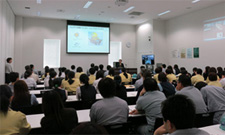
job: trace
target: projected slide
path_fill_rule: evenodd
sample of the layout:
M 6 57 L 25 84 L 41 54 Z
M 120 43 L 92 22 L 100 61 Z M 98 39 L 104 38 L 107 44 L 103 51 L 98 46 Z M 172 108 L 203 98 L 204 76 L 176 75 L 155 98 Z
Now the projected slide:
M 67 38 L 67 52 L 70 53 L 109 53 L 109 28 L 107 27 L 102 27 L 86 26 L 72 25 L 68 25 Z
M 215 18 L 213 19 L 204 21 L 204 36 L 203 34 L 204 41 L 208 41 L 219 40 L 225 39 L 225 16 L 223 17 Z

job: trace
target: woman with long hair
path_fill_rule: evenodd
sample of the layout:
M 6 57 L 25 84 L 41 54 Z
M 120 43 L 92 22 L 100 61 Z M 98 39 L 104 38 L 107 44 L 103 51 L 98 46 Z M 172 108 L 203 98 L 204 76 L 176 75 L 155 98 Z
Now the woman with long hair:
M 81 100 L 83 103 L 83 108 L 86 109 L 90 109 L 93 103 L 95 102 L 96 98 L 96 92 L 97 94 L 95 87 L 89 84 L 89 79 L 87 75 L 86 74 L 82 74 L 80 77 L 80 80 L 81 86 L 77 88 L 76 95 L 78 100 Z
M 130 74 L 126 72 L 126 68 L 124 68 L 123 67 L 122 72 L 120 75 L 122 83 L 127 84 L 131 83 L 132 82 L 132 78 Z
M 51 71 L 50 73 L 49 84 L 49 89 L 52 89 L 53 85 L 53 80 L 56 78 L 57 74 L 55 71 Z
M 72 94 L 76 94 L 76 91 L 79 86 L 80 86 L 80 82 L 78 78 L 77 80 L 75 77 L 75 73 L 72 71 L 71 70 L 68 74 L 68 79 L 62 87 L 66 89 L 65 90 L 69 91 L 67 92 L 72 92 Z
M 110 79 L 114 80 L 114 69 L 112 68 L 108 70 L 110 71 L 109 72 L 107 76 L 105 77 L 112 78 Z
M 67 91 L 62 89 L 61 87 L 62 79 L 63 78 L 57 78 L 55 79 L 54 79 L 52 84 L 53 86 L 53 90 L 57 92 L 58 92 L 58 93 L 60 96 L 63 102 L 65 103 L 67 98 Z
M 72 130 L 78 123 L 78 120 L 76 110 L 72 108 L 64 108 L 63 102 L 62 101 L 59 95 L 56 91 L 52 90 L 54 91 L 48 91 L 44 93 L 42 100 L 42 108 L 44 113 L 44 117 L 41 120 L 41 128 L 43 133 L 46 134 L 69 134 Z
M 31 77 L 32 73 L 32 71 L 30 70 L 26 70 L 28 71 L 25 71 L 24 75 L 24 79 L 23 79 L 27 85 L 28 87 L 28 89 L 35 89 L 37 85 L 35 80 Z

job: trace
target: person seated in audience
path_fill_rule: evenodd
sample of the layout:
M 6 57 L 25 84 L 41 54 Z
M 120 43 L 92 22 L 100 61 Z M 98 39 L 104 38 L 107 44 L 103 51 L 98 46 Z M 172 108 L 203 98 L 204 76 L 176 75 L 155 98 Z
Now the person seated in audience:
M 107 71 L 104 72 L 104 77 L 106 77 L 109 73 L 109 71 L 112 67 L 109 65 L 107 65 Z
M 193 72 L 191 76 L 193 77 L 194 76 L 197 74 L 197 69 L 199 68 L 195 67 L 192 69 Z
M 181 75 L 178 80 L 176 90 L 179 91 L 175 93 L 177 94 L 186 95 L 186 96 L 192 100 L 193 100 L 194 103 L 196 107 L 196 114 L 205 113 L 207 112 L 207 107 L 202 97 L 202 95 L 200 91 L 196 88 L 193 86 L 192 86 L 190 77 L 185 75 Z
M 32 73 L 31 70 L 27 70 L 24 74 L 24 78 L 21 80 L 24 80 L 28 87 L 28 89 L 35 89 L 37 85 L 35 80 L 31 77 Z
M 94 68 L 95 64 L 93 63 L 91 63 L 90 66 L 90 68 Z M 89 77 L 90 75 L 89 68 L 86 73 Z
M 45 66 L 45 73 L 41 76 L 43 77 L 41 77 L 43 81 L 46 77 L 49 78 L 49 67 L 47 66 Z M 47 87 L 48 87 L 48 86 L 47 85 Z
M 64 104 L 66 102 L 67 98 L 67 91 L 62 89 L 61 87 L 62 79 L 63 78 L 55 78 L 52 82 L 52 86 L 54 87 L 52 87 L 54 91 L 58 92 L 58 93 L 60 96 Z
M 225 90 L 225 72 L 224 70 L 221 74 L 222 78 L 221 78 L 220 82 L 224 90 Z
M 25 68 L 25 73 L 27 70 L 31 70 L 30 65 L 26 65 Z M 24 78 L 24 74 L 23 75 L 22 73 L 21 78 Z
M 17 80 L 19 80 L 19 73 L 15 72 L 11 72 L 9 75 L 10 82 L 12 82 L 7 86 L 9 86 L 13 94 L 14 90 L 14 85 Z
M 166 73 L 166 64 L 162 64 L 161 68 L 162 66 L 162 72 Z
M 165 123 L 154 132 L 154 135 L 161 135 L 169 133 L 169 134 L 174 135 L 208 135 L 210 134 L 202 130 L 195 128 L 194 129 L 194 124 L 196 108 L 192 100 L 186 96 L 182 95 L 176 95 L 171 97 L 170 97 L 162 103 L 162 105 L 161 110 L 164 122 Z
M 185 67 L 181 67 L 180 69 L 180 73 L 176 76 L 179 76 L 183 74 L 184 74 L 184 71 L 186 75 L 187 73 L 187 71 Z
M 29 93 L 27 84 L 22 80 L 19 80 L 15 82 L 14 87 L 14 93 L 12 98 L 11 107 L 12 109 L 16 111 L 20 111 L 23 112 L 23 109 L 29 107 L 33 106 L 38 105 L 38 102 L 35 95 Z
M 0 134 L 3 135 L 8 135 L 19 134 L 24 135 L 28 134 L 31 128 L 30 124 L 27 122 L 26 115 L 20 112 L 14 111 L 13 110 L 9 108 L 10 103 L 10 99 L 12 95 L 12 93 L 10 89 L 7 85 L 0 85 Z
M 99 92 L 98 85 L 99 81 L 103 78 L 104 74 L 102 71 L 98 71 L 96 74 L 96 79 L 93 83 L 93 85 L 95 88 L 97 92 L 98 94 Z
M 38 71 L 36 70 L 35 69 L 33 64 L 30 64 L 30 67 L 34 74 L 38 75 Z
M 42 106 L 44 114 L 44 116 L 41 120 L 41 127 L 43 134 L 69 134 L 72 130 L 74 127 L 78 125 L 78 119 L 76 110 L 73 108 L 64 108 L 63 102 L 62 101 L 59 95 L 56 91 L 48 91 L 44 93 L 42 100 Z
M 176 82 L 177 79 L 175 75 L 173 73 L 171 69 L 166 69 L 166 71 L 167 77 L 169 82 L 171 83 L 175 80 Z
M 75 74 L 76 72 L 75 67 L 76 69 L 75 65 L 71 65 L 71 72 L 72 70 Z
M 65 77 L 62 81 L 61 87 L 62 87 L 63 89 L 66 84 L 68 80 L 68 73 L 71 71 L 67 69 L 65 72 Z
M 225 112 L 225 90 L 223 88 L 214 86 L 206 85 L 208 86 L 203 87 L 201 90 L 202 95 L 204 100 L 207 105 L 207 107 L 210 113 L 211 112 L 215 112 L 213 122 L 215 123 L 213 124 L 218 124 L 221 116 L 222 116 L 223 112 Z
M 56 78 L 57 74 L 55 71 L 51 71 L 50 73 L 49 84 L 49 89 L 52 89 L 54 87 L 53 82 L 54 79 Z
M 213 72 L 210 72 L 208 76 L 209 81 L 208 84 L 209 85 L 220 87 L 222 87 L 221 83 L 219 82 L 217 74 Z
M 116 96 L 126 101 L 127 101 L 127 94 L 126 87 L 122 84 L 121 79 L 122 78 L 118 75 L 115 75 L 114 80 L 114 81 L 116 85 L 116 92 L 115 96 Z
M 202 75 L 202 70 L 199 68 L 198 68 L 195 75 L 191 77 L 191 78 L 192 85 L 194 85 L 199 82 L 204 81 L 204 77 Z
M 50 77 L 49 72 L 49 68 L 46 68 L 45 70 L 45 74 L 43 78 L 44 78 L 44 84 L 45 88 L 48 88 L 49 86 L 49 79 Z
M 113 80 L 114 80 L 114 69 L 112 67 L 109 71 L 109 74 L 105 77 L 110 78 Z
M 105 72 L 104 67 L 104 65 L 102 64 L 100 64 L 99 67 L 100 70 L 104 72 Z
M 71 135 L 85 135 L 89 134 L 94 135 L 94 134 L 99 135 L 108 135 L 108 133 L 106 129 L 104 127 L 94 123 L 88 122 L 87 123 L 83 123 L 79 125 L 72 130 Z
M 140 79 L 137 80 L 134 85 L 135 86 L 135 90 L 138 90 L 139 87 L 143 85 L 143 77 L 145 70 L 146 69 L 142 69 L 140 72 L 140 77 L 141 75 Z
M 202 88 L 208 85 L 206 84 L 208 83 L 206 83 L 202 81 L 197 83 L 196 82 L 195 86 L 197 89 L 201 91 Z
M 140 72 L 143 70 L 145 70 L 145 66 L 140 66 Z M 138 74 L 136 79 L 140 79 L 141 77 L 140 73 Z
M 65 78 L 66 75 L 65 74 L 66 69 L 67 71 L 66 67 L 62 67 L 61 70 L 61 72 L 59 72 L 59 76 L 57 77 Z
M 159 72 L 160 74 L 162 72 L 162 68 L 161 67 L 157 67 L 155 70 L 155 76 L 154 74 L 153 79 L 154 79 L 158 82 L 156 83 L 160 83 L 158 79 Z
M 161 72 L 160 74 L 159 72 L 158 79 L 160 82 L 160 84 L 163 90 L 162 92 L 164 93 L 166 97 L 168 97 L 175 94 L 176 90 L 175 92 L 175 87 L 170 83 L 168 81 L 165 73 L 163 72 Z
M 93 67 L 89 69 L 89 74 L 90 72 L 89 79 L 89 84 L 92 85 L 93 85 L 94 81 L 96 80 L 96 76 L 94 75 L 95 73 L 95 69 Z
M 155 119 L 158 118 L 162 117 L 160 108 L 161 106 L 162 100 L 163 102 L 166 98 L 165 95 L 161 92 L 159 90 L 156 80 L 155 80 L 151 78 L 146 78 L 143 83 L 143 89 L 141 92 L 136 104 L 136 109 L 130 112 L 130 114 L 138 114 L 144 111 L 147 121 L 147 125 L 140 126 L 137 131 L 141 134 L 152 134 L 154 129 L 154 127 Z
M 167 68 L 167 69 L 171 69 L 173 74 L 175 74 L 175 70 L 173 69 L 171 65 L 170 64 Z
M 123 68 L 122 71 L 123 72 L 119 74 L 121 78 L 122 82 L 122 83 L 126 84 L 130 84 L 132 82 L 132 78 L 130 74 L 128 72 L 127 74 L 126 68 Z
M 211 67 L 209 70 L 208 76 L 206 80 L 207 85 L 210 81 L 209 79 L 209 75 L 210 73 L 214 73 L 218 76 L 217 77 L 218 82 L 220 79 L 218 75 L 217 75 L 217 71 L 215 67 Z
M 90 109 L 92 105 L 96 100 L 96 92 L 97 94 L 95 87 L 89 84 L 88 80 L 89 82 L 89 80 L 88 76 L 86 74 L 82 74 L 80 77 L 80 80 L 81 86 L 77 88 L 76 95 L 77 99 L 82 101 L 82 104 L 84 105 L 82 105 L 84 109 Z
M 115 83 L 112 79 L 108 78 L 104 78 L 99 82 L 98 87 L 103 99 L 98 101 L 93 104 L 90 110 L 90 116 L 91 122 L 95 123 L 99 125 L 109 125 L 126 123 L 128 118 L 128 113 L 129 109 L 126 101 L 123 100 L 117 97 L 115 97 L 115 90 L 116 88 Z
M 207 79 L 209 72 L 210 67 L 208 65 L 207 67 L 206 65 L 205 70 L 203 74 L 204 80 L 208 80 Z
M 221 67 L 217 67 L 217 74 L 221 80 L 222 76 L 223 68 Z
M 98 66 L 94 66 L 95 71 L 96 75 L 99 69 L 99 67 Z
M 180 72 L 180 70 L 177 64 L 174 65 L 175 75 L 178 75 Z
M 34 79 L 36 83 L 40 83 L 40 80 L 38 75 L 34 73 L 34 72 L 31 68 L 32 75 L 31 73 L 31 78 L 33 78 Z
M 62 85 L 63 88 L 69 92 L 73 93 L 71 94 L 76 94 L 76 91 L 79 86 L 80 86 L 80 82 L 79 79 L 75 78 L 75 73 L 73 71 L 69 71 L 68 76 L 68 80 L 66 81 L 64 85 Z
M 85 74 L 83 71 L 82 67 L 78 67 L 77 70 L 76 75 L 75 73 L 75 78 L 78 79 L 79 79 L 81 74 Z

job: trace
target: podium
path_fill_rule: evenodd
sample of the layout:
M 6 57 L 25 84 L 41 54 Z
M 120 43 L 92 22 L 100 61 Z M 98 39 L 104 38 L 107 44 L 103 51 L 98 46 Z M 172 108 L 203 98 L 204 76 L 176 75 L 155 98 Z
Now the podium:
M 132 75 L 133 74 L 137 74 L 137 68 L 126 68 L 127 73 L 128 73 Z M 122 68 L 114 68 L 115 75 L 119 75 L 120 73 L 120 69 L 122 73 Z

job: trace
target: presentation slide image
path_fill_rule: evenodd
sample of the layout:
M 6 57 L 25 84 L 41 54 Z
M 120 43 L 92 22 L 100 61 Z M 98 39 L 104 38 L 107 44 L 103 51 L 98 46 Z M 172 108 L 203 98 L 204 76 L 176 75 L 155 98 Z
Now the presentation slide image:
M 103 33 L 101 32 L 88 32 L 89 41 L 89 45 L 91 46 L 95 45 L 93 46 L 102 46 L 103 44 L 102 40 L 103 42 Z

